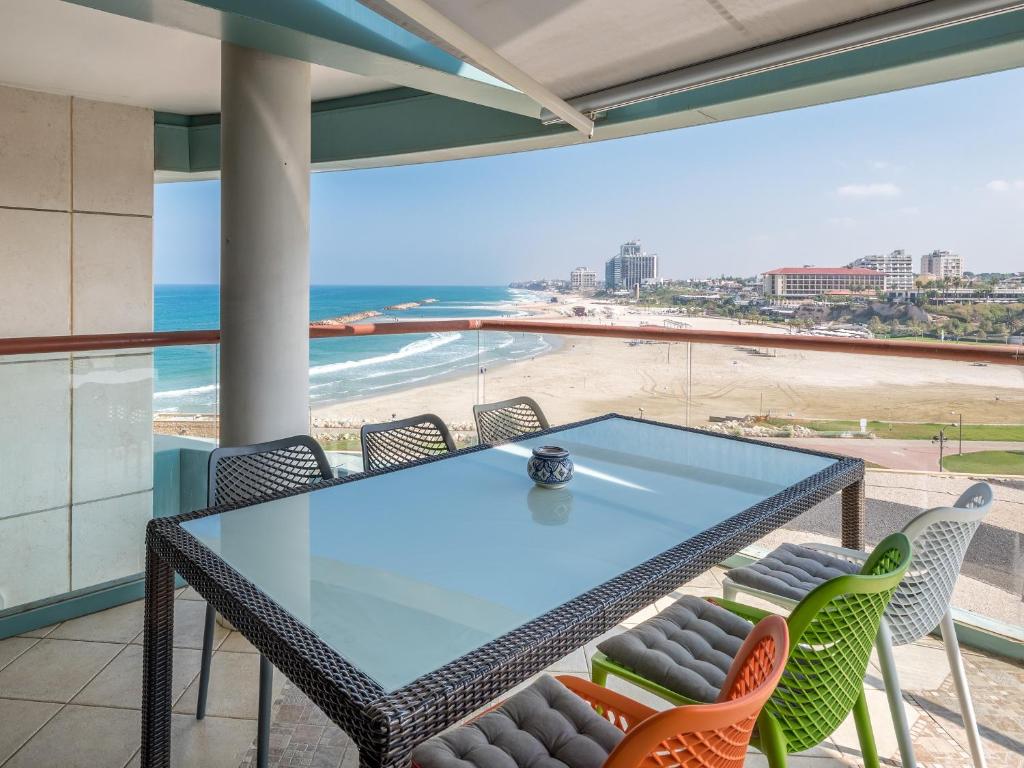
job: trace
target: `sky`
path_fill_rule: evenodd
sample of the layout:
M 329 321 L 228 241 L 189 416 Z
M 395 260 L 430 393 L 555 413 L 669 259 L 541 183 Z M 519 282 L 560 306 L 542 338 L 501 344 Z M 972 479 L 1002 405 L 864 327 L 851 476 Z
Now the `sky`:
M 574 266 L 586 265 L 599 271 L 625 240 L 639 238 L 648 252 L 658 253 L 661 275 L 672 278 L 757 274 L 780 266 L 841 266 L 860 256 L 903 248 L 915 256 L 940 248 L 960 253 L 969 271 L 1023 271 L 1024 259 L 1024 68 L 931 86 L 758 117 L 629 138 L 503 156 L 400 167 L 312 174 L 311 186 L 311 279 L 314 284 L 413 284 L 492 285 L 543 277 L 566 277 Z M 216 283 L 219 279 L 219 182 L 207 181 L 156 185 L 154 273 L 156 283 Z

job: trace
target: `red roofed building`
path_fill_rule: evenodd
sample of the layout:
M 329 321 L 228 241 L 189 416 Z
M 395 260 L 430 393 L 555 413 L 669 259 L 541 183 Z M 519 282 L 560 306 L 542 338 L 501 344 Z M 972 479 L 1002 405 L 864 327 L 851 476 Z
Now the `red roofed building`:
M 862 268 L 792 267 L 784 267 L 766 272 L 763 276 L 764 295 L 768 298 L 783 299 L 807 299 L 828 294 L 835 295 L 839 292 L 854 293 L 881 291 L 885 290 L 885 273 L 878 270 Z

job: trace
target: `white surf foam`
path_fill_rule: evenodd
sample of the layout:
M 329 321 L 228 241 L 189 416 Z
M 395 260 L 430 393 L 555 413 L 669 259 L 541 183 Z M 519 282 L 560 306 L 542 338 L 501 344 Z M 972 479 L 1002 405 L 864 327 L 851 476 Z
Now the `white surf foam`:
M 404 346 L 395 352 L 368 358 L 321 365 L 310 368 L 310 376 L 317 376 L 389 362 L 425 353 L 437 348 L 454 342 L 462 338 L 461 333 L 447 334 L 438 334 L 434 333 L 428 338 L 415 341 Z

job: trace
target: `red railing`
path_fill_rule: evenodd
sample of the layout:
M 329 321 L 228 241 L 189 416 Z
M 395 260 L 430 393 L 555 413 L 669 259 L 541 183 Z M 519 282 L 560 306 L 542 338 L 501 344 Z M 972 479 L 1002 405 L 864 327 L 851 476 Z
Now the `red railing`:
M 466 319 L 462 320 L 418 321 L 348 325 L 334 327 L 310 326 L 310 339 L 464 331 L 504 331 L 696 343 L 919 358 L 1012 365 L 1024 365 L 1024 346 L 998 345 L 918 342 L 898 340 L 842 338 L 792 334 L 775 334 L 739 331 L 714 331 L 646 326 L 606 325 L 539 320 L 491 319 Z M 29 337 L 0 339 L 0 355 L 67 352 L 214 344 L 220 343 L 220 330 L 202 330 L 66 336 Z

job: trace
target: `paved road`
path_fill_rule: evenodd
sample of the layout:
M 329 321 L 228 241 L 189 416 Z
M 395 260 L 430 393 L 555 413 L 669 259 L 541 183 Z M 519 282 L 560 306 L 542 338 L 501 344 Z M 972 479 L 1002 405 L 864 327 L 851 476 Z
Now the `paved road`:
M 780 443 L 811 449 L 854 456 L 887 468 L 930 471 L 938 471 L 938 446 L 926 440 L 863 439 L 851 438 L 788 438 L 775 440 Z M 963 453 L 993 450 L 1024 450 L 1024 443 L 1018 442 L 983 441 L 963 441 Z M 954 439 L 946 443 L 946 455 L 958 452 L 958 445 Z

